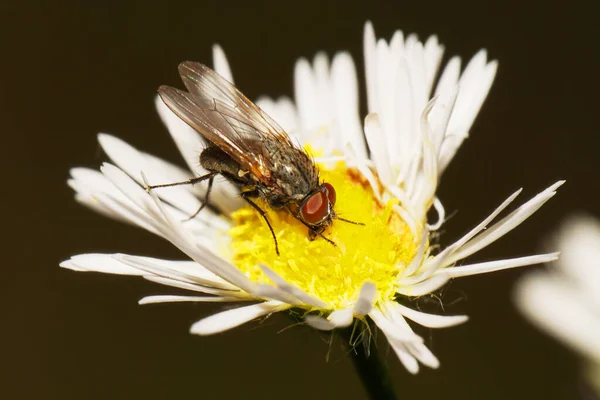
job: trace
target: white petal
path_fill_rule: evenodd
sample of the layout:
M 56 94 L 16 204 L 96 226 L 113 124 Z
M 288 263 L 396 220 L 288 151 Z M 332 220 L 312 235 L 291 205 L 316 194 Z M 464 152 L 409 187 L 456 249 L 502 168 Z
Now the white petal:
M 166 126 L 180 152 L 188 166 L 191 172 L 195 172 L 199 176 L 206 172 L 199 164 L 199 154 L 206 146 L 201 138 L 200 134 L 194 130 L 170 110 L 164 103 L 158 94 L 155 98 L 155 105 L 158 113 L 162 121 Z
M 85 203 L 93 203 L 94 209 L 102 209 L 101 213 L 109 214 L 115 218 L 141 227 L 151 232 L 160 236 L 161 234 L 154 228 L 152 218 L 125 195 L 112 183 L 102 174 L 96 171 L 80 168 L 71 170 L 73 178 L 68 181 L 69 185 L 79 194 L 75 197 L 83 198 Z
M 581 294 L 578 289 L 565 280 L 542 272 L 527 275 L 518 285 L 516 295 L 516 303 L 534 323 L 577 350 L 583 355 L 600 363 L 600 319 L 597 312 Z
M 261 265 L 262 271 L 282 290 L 288 293 L 297 299 L 306 304 L 319 308 L 326 309 L 331 308 L 328 304 L 319 299 L 312 296 L 296 286 L 291 284 L 267 266 Z
M 401 314 L 415 322 L 426 327 L 433 328 L 443 328 L 458 325 L 467 321 L 469 316 L 464 315 L 448 316 L 429 314 L 411 309 L 400 304 L 396 304 L 396 308 Z
M 316 91 L 316 83 L 308 60 L 301 58 L 296 63 L 294 73 L 294 86 L 295 102 L 298 110 L 298 114 L 301 125 L 304 130 L 313 129 L 318 125 L 318 106 L 315 100 L 318 97 Z
M 354 313 L 360 316 L 369 314 L 372 309 L 377 293 L 376 285 L 372 282 L 365 282 L 362 286 L 359 293 L 359 297 L 354 307 Z
M 270 116 L 288 133 L 293 134 L 302 142 L 304 142 L 303 138 L 298 135 L 299 124 L 297 112 L 292 100 L 286 97 L 282 97 L 275 101 L 265 96 L 262 96 L 256 100 L 256 104 Z
M 125 275 L 142 276 L 144 272 L 129 266 L 113 258 L 111 254 L 99 254 L 82 254 L 74 256 L 67 260 L 60 263 L 61 267 L 79 271 L 90 271 L 114 274 Z
M 209 335 L 222 332 L 233 328 L 262 316 L 283 310 L 289 307 L 289 306 L 276 301 L 271 301 L 237 308 L 219 313 L 203 319 L 193 324 L 189 331 L 193 334 L 202 335 Z
M 139 257 L 122 254 L 116 254 L 112 257 L 125 264 L 151 274 L 164 277 L 188 282 L 209 287 L 217 291 L 221 294 L 240 292 L 238 288 L 209 271 L 200 265 L 194 262 L 190 264 L 183 264 L 183 262 L 171 262 L 154 258 L 146 257 Z
M 380 178 L 385 183 L 390 183 L 392 179 L 390 174 L 391 170 L 387 154 L 388 150 L 386 140 L 381 129 L 378 113 L 370 113 L 365 119 L 365 134 L 371 153 L 371 157 L 375 164 Z
M 103 149 L 115 164 L 122 170 L 135 180 L 138 184 L 142 184 L 141 173 L 143 170 L 144 175 L 149 178 L 150 184 L 158 184 L 184 181 L 191 178 L 191 174 L 180 171 L 174 174 L 175 168 L 165 168 L 164 163 L 154 162 L 154 157 L 140 152 L 125 142 L 113 136 L 106 134 L 99 134 L 98 139 Z M 166 188 L 156 190 L 160 197 L 175 206 L 191 215 L 199 208 L 201 204 L 196 197 L 189 189 L 193 185 L 185 185 Z
M 416 297 L 422 296 L 433 292 L 439 289 L 445 285 L 451 278 L 446 274 L 435 274 L 419 283 L 410 283 L 410 282 L 405 285 L 403 281 L 399 281 L 397 291 L 397 293 L 407 296 Z
M 235 297 L 226 297 L 204 296 L 188 296 L 166 295 L 155 295 L 153 296 L 147 296 L 139 300 L 139 305 L 154 304 L 162 303 L 181 302 L 236 302 L 242 299 Z
M 227 297 L 236 297 L 240 300 L 259 300 L 242 291 L 224 291 L 201 285 L 190 282 L 165 277 L 157 275 L 144 275 L 143 278 L 149 281 L 168 286 L 178 288 L 195 292 Z
M 295 305 L 300 306 L 304 303 L 287 292 L 276 286 L 268 284 L 255 284 L 252 289 L 251 294 L 257 297 L 264 299 L 272 299 L 284 303 L 291 305 Z
M 397 326 L 392 321 L 387 319 L 379 310 L 373 310 L 370 315 L 373 320 L 379 328 L 384 334 L 388 340 L 392 348 L 404 366 L 410 373 L 415 374 L 419 371 L 419 367 L 417 361 L 410 353 L 407 347 L 408 344 L 415 342 L 422 342 L 422 339 L 410 331 Z M 402 336 L 407 337 L 405 336 L 408 332 L 419 340 L 405 340 L 401 338 Z M 401 332 L 404 331 L 401 337 L 399 332 Z
M 417 361 L 415 357 L 413 357 L 408 349 L 406 344 L 391 339 L 389 342 L 396 355 L 407 370 L 409 372 L 414 375 L 418 373 L 420 368 Z
M 435 197 L 433 203 L 434 209 L 436 210 L 438 219 L 435 224 L 427 224 L 427 229 L 430 231 L 435 231 L 439 229 L 441 227 L 445 220 L 445 210 L 442 203 L 441 202 L 437 197 Z
M 556 253 L 538 255 L 509 259 L 465 265 L 458 267 L 453 267 L 437 271 L 436 274 L 448 276 L 450 278 L 454 278 L 468 276 L 485 273 L 493 272 L 506 269 L 543 263 L 551 262 L 557 260 L 560 253 L 556 252 Z
M 436 87 L 435 96 L 443 97 L 457 86 L 459 77 L 460 75 L 461 61 L 460 57 L 454 56 L 447 63 L 440 77 Z
M 334 311 L 330 314 L 329 319 L 336 327 L 345 327 L 350 326 L 354 319 L 353 310 L 352 308 L 347 308 L 343 309 Z
M 418 274 L 412 277 L 403 277 L 403 284 L 407 285 L 421 282 L 430 276 L 443 265 L 447 265 L 451 264 L 447 261 L 454 252 L 461 247 L 481 231 L 486 228 L 489 223 L 512 202 L 520 193 L 523 189 L 519 189 L 509 197 L 486 218 L 479 224 L 460 239 L 448 247 L 436 256 L 426 260 L 423 264 L 424 270 Z
M 558 181 L 539 194 L 485 231 L 472 240 L 451 256 L 446 262 L 451 263 L 463 259 L 487 246 L 506 234 L 520 224 L 534 213 L 546 202 L 556 194 L 556 189 L 562 185 L 566 181 Z
M 430 368 L 435 369 L 439 368 L 440 364 L 439 360 L 435 356 L 427 347 L 424 343 L 412 343 L 405 346 L 410 350 L 411 355 L 413 356 L 424 365 Z
M 365 68 L 365 74 L 367 90 L 368 109 L 369 113 L 376 112 L 378 108 L 377 103 L 377 92 L 375 83 L 376 81 L 376 66 L 375 61 L 376 41 L 373 26 L 371 22 L 367 21 L 364 28 L 363 41 L 364 62 Z
M 600 310 L 600 222 L 594 218 L 588 215 L 581 214 L 569 217 L 562 225 L 559 231 L 546 247 L 558 248 L 561 252 L 561 256 L 557 268 L 576 284 L 580 285 L 581 289 L 589 293 L 590 300 L 595 299 Z
M 326 331 L 330 331 L 337 328 L 347 327 L 352 324 L 353 318 L 353 308 L 346 308 L 339 310 L 333 311 L 328 318 L 325 318 L 314 315 L 307 315 L 305 318 L 305 322 L 312 327 L 316 329 Z
M 391 320 L 378 309 L 373 309 L 369 315 L 381 330 L 385 333 L 389 340 L 393 339 L 402 342 L 423 342 L 422 338 L 414 333 L 409 327 L 399 325 Z
M 213 61 L 214 71 L 233 84 L 234 82 L 231 70 L 224 51 L 217 43 L 213 47 Z
M 334 102 L 336 106 L 336 119 L 339 125 L 339 132 L 342 137 L 340 138 L 343 145 L 349 143 L 357 158 L 367 158 L 367 152 L 364 141 L 362 129 L 359 116 L 359 108 L 358 83 L 354 63 L 350 54 L 346 52 L 336 54 L 332 62 L 331 71 L 331 78 L 335 97 Z M 345 146 L 339 149 L 342 150 Z
M 336 328 L 338 326 L 333 323 L 325 318 L 313 315 L 307 315 L 305 318 L 305 322 L 310 326 L 318 330 L 326 331 L 330 331 Z

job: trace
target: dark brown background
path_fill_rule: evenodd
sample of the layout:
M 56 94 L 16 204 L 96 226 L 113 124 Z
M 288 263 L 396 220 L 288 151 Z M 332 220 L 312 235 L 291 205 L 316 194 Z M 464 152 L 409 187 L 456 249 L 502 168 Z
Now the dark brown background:
M 319 50 L 350 49 L 362 70 L 362 31 L 365 20 L 372 19 L 378 36 L 389 38 L 395 28 L 418 33 L 421 38 L 437 33 L 449 53 L 469 58 L 482 46 L 500 63 L 498 78 L 471 134 L 445 176 L 439 192 L 447 210 L 459 213 L 448 223 L 442 241 L 447 244 L 475 224 L 518 187 L 525 186 L 524 200 L 558 179 L 568 179 L 558 196 L 516 231 L 474 257 L 475 261 L 530 254 L 569 211 L 582 209 L 600 215 L 598 203 L 598 34 L 594 12 L 576 1 L 502 2 L 502 6 L 480 1 L 322 2 L 236 3 L 198 0 L 160 4 L 152 2 L 67 1 L 42 3 L 4 2 L 0 5 L 0 114 L 2 122 L 2 189 L 3 231 L 2 294 L 5 298 L 0 337 L 2 343 L 0 397 L 14 399 L 209 399 L 218 398 L 361 399 L 365 395 L 349 363 L 337 346 L 329 363 L 324 362 L 328 345 L 316 331 L 300 327 L 278 332 L 290 324 L 284 316 L 275 316 L 261 325 L 252 323 L 218 336 L 200 338 L 188 335 L 190 323 L 219 309 L 216 305 L 137 306 L 140 296 L 170 291 L 139 279 L 62 271 L 57 263 L 73 254 L 85 252 L 125 252 L 175 258 L 181 257 L 170 245 L 141 230 L 105 219 L 77 205 L 65 183 L 70 166 L 98 167 L 104 158 L 94 136 L 100 131 L 112 133 L 145 150 L 181 164 L 174 146 L 154 111 L 153 97 L 159 84 L 179 85 L 176 64 L 187 59 L 210 63 L 212 42 L 224 45 L 237 83 L 249 96 L 292 94 L 292 68 L 297 56 L 311 57 Z M 528 325 L 515 311 L 510 299 L 512 284 L 524 271 L 510 271 L 453 281 L 445 300 L 460 299 L 449 310 L 468 313 L 472 321 L 456 328 L 421 332 L 442 362 L 441 369 L 409 376 L 391 354 L 387 358 L 401 399 L 573 399 L 580 395 L 576 358 Z

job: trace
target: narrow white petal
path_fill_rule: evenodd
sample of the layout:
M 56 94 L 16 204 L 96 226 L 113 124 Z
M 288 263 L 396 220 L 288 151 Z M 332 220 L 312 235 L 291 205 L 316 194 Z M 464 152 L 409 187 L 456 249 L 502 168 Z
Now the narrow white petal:
M 233 76 L 227 59 L 224 51 L 220 45 L 216 44 L 212 47 L 213 53 L 213 64 L 215 72 L 216 72 L 231 83 L 234 83 Z
M 226 293 L 233 293 L 241 291 L 238 288 L 207 270 L 197 263 L 192 263 L 193 267 L 190 268 L 177 262 L 169 262 L 155 258 L 130 256 L 125 254 L 116 254 L 112 257 L 125 264 L 151 274 L 177 280 L 181 280 L 208 287 L 216 291 Z
M 59 265 L 64 268 L 72 269 L 78 271 L 90 271 L 122 275 L 142 276 L 145 272 L 121 262 L 113 257 L 113 254 L 104 254 L 92 253 L 90 254 L 82 254 L 73 256 L 68 260 L 61 262 Z
M 262 271 L 282 290 L 288 293 L 297 299 L 306 304 L 319 308 L 326 309 L 331 308 L 328 304 L 319 299 L 312 296 L 296 286 L 291 284 L 267 266 L 261 265 Z
M 522 190 L 521 188 L 509 197 L 486 218 L 479 224 L 460 239 L 446 248 L 446 249 L 439 254 L 425 261 L 423 265 L 424 270 L 420 273 L 412 278 L 404 277 L 403 282 L 407 284 L 420 282 L 432 275 L 433 273 L 443 265 L 447 265 L 451 264 L 447 261 L 454 252 L 470 240 L 481 231 L 486 228 L 489 223 L 511 203 L 512 203 Z
M 298 115 L 294 103 L 287 97 L 281 97 L 276 101 L 273 100 L 266 96 L 262 96 L 256 100 L 256 104 L 277 122 L 286 132 L 295 135 L 302 143 L 306 140 L 299 135 L 298 129 L 299 129 Z
M 333 311 L 330 315 L 328 319 L 337 327 L 345 327 L 350 326 L 354 318 L 353 308 L 346 308 L 339 310 Z
M 206 172 L 199 164 L 199 155 L 202 149 L 206 146 L 201 138 L 200 134 L 194 130 L 170 110 L 164 103 L 158 94 L 155 98 L 155 105 L 158 113 L 162 121 L 166 126 L 176 145 L 182 155 L 190 170 L 200 175 Z
M 442 225 L 445 220 L 445 210 L 442 203 L 441 202 L 437 197 L 435 197 L 433 203 L 434 209 L 435 209 L 437 213 L 438 219 L 435 224 L 427 224 L 427 229 L 430 231 L 435 231 L 439 229 Z
M 307 315 L 305 318 L 305 322 L 310 326 L 316 329 L 324 331 L 330 331 L 334 329 L 339 328 L 347 327 L 351 325 L 354 318 L 352 308 L 347 308 L 339 310 L 334 311 L 326 318 L 314 315 Z
M 385 183 L 390 183 L 392 179 L 390 174 L 391 170 L 387 154 L 388 150 L 386 146 L 386 141 L 381 128 L 378 113 L 370 113 L 365 119 L 365 134 L 371 153 L 371 157 L 375 164 L 380 178 Z
M 178 302 L 237 302 L 242 300 L 237 297 L 228 297 L 206 296 L 188 296 L 166 295 L 154 295 L 152 296 L 147 296 L 139 300 L 138 302 L 140 305 L 153 304 L 165 303 Z M 250 299 L 244 299 L 247 300 L 252 300 Z
M 419 366 L 416 358 L 412 356 L 404 343 L 391 339 L 389 342 L 392 348 L 399 359 L 408 372 L 415 375 L 419 372 Z
M 559 252 L 546 254 L 509 259 L 487 262 L 465 265 L 458 267 L 453 267 L 437 271 L 436 274 L 441 275 L 445 275 L 450 278 L 454 278 L 492 272 L 507 269 L 537 264 L 551 262 L 557 260 L 560 254 Z
M 203 319 L 193 324 L 190 329 L 191 334 L 204 335 L 209 335 L 222 332 L 233 328 L 262 316 L 283 310 L 289 307 L 289 306 L 276 301 L 270 301 L 252 305 L 233 309 L 216 314 Z
M 108 180 L 114 184 L 126 197 L 132 201 L 141 209 L 148 213 L 152 211 L 156 213 L 158 211 L 147 194 L 141 186 L 137 184 L 126 174 L 122 170 L 111 164 L 107 163 L 103 163 L 101 170 Z
M 449 92 L 455 88 L 458 83 L 459 77 L 460 75 L 461 61 L 460 57 L 454 56 L 447 63 L 440 77 L 436 87 L 435 96 L 439 96 L 442 97 Z
M 437 36 L 431 35 L 427 40 L 424 46 L 425 60 L 425 71 L 427 79 L 426 89 L 426 93 L 430 94 L 432 90 L 434 80 L 437 72 L 439 68 L 444 51 L 444 46 L 440 45 Z
M 469 317 L 465 315 L 449 316 L 437 315 L 424 313 L 407 307 L 400 304 L 396 304 L 396 309 L 407 318 L 423 326 L 431 328 L 443 328 L 458 325 L 467 321 Z
M 446 261 L 448 264 L 467 257 L 492 243 L 519 225 L 534 213 L 546 202 L 556 194 L 556 189 L 562 185 L 566 181 L 558 181 L 504 218 L 482 233 L 465 245 L 455 253 Z
M 331 71 L 331 77 L 335 98 L 334 104 L 336 105 L 336 119 L 339 125 L 339 132 L 342 145 L 349 143 L 356 156 L 360 158 L 367 158 L 367 151 L 364 142 L 362 128 L 359 115 L 359 106 L 358 83 L 355 66 L 352 58 L 348 52 L 337 53 L 332 62 Z
M 445 285 L 451 278 L 446 274 L 436 274 L 418 283 L 410 283 L 405 284 L 401 279 L 398 284 L 397 293 L 407 296 L 416 297 L 425 295 L 433 292 L 439 289 Z
M 414 333 L 409 327 L 399 325 L 391 320 L 378 309 L 373 309 L 369 314 L 369 315 L 381 330 L 385 333 L 388 340 L 392 339 L 403 342 L 423 342 L 422 338 Z
M 417 361 L 410 353 L 407 347 L 408 342 L 409 343 L 415 342 L 415 340 L 405 340 L 399 337 L 399 327 L 386 318 L 379 310 L 374 310 L 370 315 L 375 323 L 384 334 L 388 340 L 389 343 L 401 362 L 410 373 L 415 374 L 419 371 L 419 367 Z M 410 333 L 420 340 L 416 340 L 417 343 L 423 340 L 410 331 Z
M 107 134 L 99 134 L 98 139 L 103 149 L 115 164 L 122 170 L 135 180 L 138 184 L 142 184 L 141 171 L 149 178 L 151 184 L 158 184 L 183 181 L 191 178 L 191 174 L 182 172 L 174 174 L 175 168 L 165 168 L 164 163 L 155 162 L 154 157 L 140 152 L 122 140 Z M 196 197 L 189 189 L 191 185 L 177 186 L 166 188 L 156 190 L 160 197 L 170 203 L 187 213 L 192 214 L 199 208 L 201 204 Z
M 430 368 L 435 369 L 439 368 L 440 364 L 439 360 L 435 356 L 427 347 L 424 343 L 412 343 L 405 346 L 410 350 L 411 354 L 420 362 L 424 365 Z
M 141 209 L 130 199 L 102 174 L 99 172 L 83 168 L 77 168 L 70 171 L 73 178 L 68 181 L 69 185 L 77 192 L 76 198 L 78 197 L 87 203 L 93 203 L 94 209 L 101 209 L 103 213 L 109 214 L 114 218 L 139 226 L 157 235 L 162 236 L 153 226 L 153 221 L 147 213 Z
M 134 201 L 149 214 L 153 217 L 154 227 L 168 240 L 195 261 L 210 271 L 247 292 L 251 293 L 255 284 L 239 270 L 217 255 L 212 252 L 211 248 L 203 246 L 191 232 L 183 228 L 182 223 L 174 219 L 173 214 L 167 210 L 156 194 L 152 191 L 147 193 L 132 182 L 130 178 L 119 170 L 114 167 L 106 170 L 105 174 L 111 173 L 110 179 L 123 191 L 135 197 Z
M 425 249 L 428 245 L 428 241 L 429 233 L 427 230 L 422 230 L 419 242 L 419 246 L 416 253 L 408 267 L 403 271 L 399 280 L 400 281 L 406 277 L 411 277 L 416 270 L 421 266 L 423 259 L 425 255 Z
M 294 86 L 295 102 L 298 110 L 298 114 L 301 125 L 304 130 L 313 129 L 318 125 L 318 112 L 315 100 L 318 97 L 316 91 L 316 83 L 308 60 L 301 58 L 296 63 L 294 73 Z
M 365 282 L 362 286 L 360 290 L 358 299 L 354 307 L 354 314 L 361 316 L 362 315 L 366 315 L 370 313 L 373 307 L 373 303 L 375 300 L 377 293 L 376 285 L 371 282 Z
M 144 275 L 143 278 L 149 281 L 163 285 L 178 288 L 195 292 L 208 294 L 225 297 L 236 297 L 240 300 L 257 300 L 257 298 L 251 296 L 245 292 L 241 291 L 225 291 L 216 289 L 206 286 L 200 285 L 182 280 L 178 280 L 157 275 Z
M 377 104 L 376 75 L 376 65 L 375 61 L 376 57 L 375 53 L 376 51 L 376 40 L 373 26 L 371 22 L 367 21 L 364 26 L 363 43 L 364 60 L 367 95 L 367 104 L 369 113 L 376 112 L 378 108 Z
M 280 302 L 298 306 L 303 305 L 303 302 L 292 295 L 288 292 L 283 290 L 279 287 L 273 285 L 267 284 L 255 284 L 252 289 L 251 294 L 257 297 L 264 299 L 269 299 L 276 300 Z
M 330 331 L 336 328 L 338 326 L 327 319 L 318 316 L 312 315 L 307 315 L 305 318 L 305 322 L 310 326 L 316 329 L 324 331 Z
M 549 248 L 558 248 L 561 252 L 561 256 L 556 268 L 567 277 L 571 279 L 590 295 L 590 300 L 595 299 L 598 303 L 599 310 L 600 307 L 600 222 L 591 216 L 583 214 L 578 214 L 570 217 L 562 224 L 559 231 L 546 246 Z
M 72 186 L 77 193 L 75 195 L 75 200 L 84 206 L 89 208 L 98 213 L 104 216 L 118 221 L 127 223 L 131 224 L 132 221 L 118 213 L 116 213 L 111 209 L 94 197 L 89 195 L 79 193 L 79 190 Z

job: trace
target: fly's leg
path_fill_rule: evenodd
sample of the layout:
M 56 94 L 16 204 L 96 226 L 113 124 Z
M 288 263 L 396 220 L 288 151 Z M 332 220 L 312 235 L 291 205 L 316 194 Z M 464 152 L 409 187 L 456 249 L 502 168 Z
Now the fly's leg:
M 188 218 L 182 221 L 183 222 L 189 221 L 199 214 L 202 210 L 208 203 L 209 197 L 211 192 L 214 178 L 219 172 L 210 172 L 206 174 L 199 177 L 195 177 L 184 181 L 165 184 L 153 185 L 147 185 L 144 187 L 147 192 L 154 189 L 159 188 L 170 187 L 182 185 L 192 185 L 203 181 L 208 179 L 209 180 L 207 189 L 204 200 L 198 210 Z
M 306 224 L 305 225 L 308 227 L 309 231 L 309 240 L 313 241 L 316 237 L 317 235 L 319 236 L 329 243 L 335 247 L 337 247 L 337 245 L 330 239 L 326 237 L 322 234 L 323 230 L 316 230 L 312 227 Z M 302 222 L 304 223 L 304 221 L 300 221 Z M 300 220 L 299 218 L 296 219 Z
M 155 185 L 145 185 L 144 188 L 147 192 L 154 189 L 160 188 L 177 186 L 182 185 L 193 185 L 200 182 L 204 181 L 204 180 L 213 178 L 218 172 L 208 172 L 210 173 L 197 177 L 191 178 L 185 181 L 176 182 L 172 183 Z
M 272 235 L 275 245 L 276 254 L 279 256 L 280 254 L 278 248 L 278 243 L 273 229 L 270 223 L 264 210 L 261 209 L 257 204 L 252 201 L 249 197 L 256 195 L 255 191 L 250 192 L 245 192 L 241 193 L 242 198 L 252 206 L 264 219 Z
M 337 247 L 337 245 L 330 239 L 324 236 L 322 233 L 324 231 L 325 227 L 319 228 L 321 229 L 316 229 L 308 224 L 300 218 L 288 207 L 286 207 L 291 214 L 295 218 L 300 222 L 305 225 L 308 229 L 309 236 L 309 240 L 313 241 L 316 237 L 317 235 L 319 236 L 329 243 L 335 247 Z
M 205 207 L 208 203 L 214 180 L 216 173 L 213 173 L 210 177 L 208 181 L 208 184 L 205 196 L 203 201 L 201 205 L 196 212 L 186 219 L 185 219 L 181 222 L 186 222 L 191 220 L 197 216 Z
M 344 222 L 356 225 L 365 226 L 365 223 L 359 222 L 357 222 L 353 221 L 338 217 L 336 217 L 336 219 Z

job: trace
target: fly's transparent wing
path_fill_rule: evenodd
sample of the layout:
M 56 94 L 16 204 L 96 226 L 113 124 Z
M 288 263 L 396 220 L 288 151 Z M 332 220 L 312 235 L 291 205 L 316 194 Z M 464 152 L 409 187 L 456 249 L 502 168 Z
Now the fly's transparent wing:
M 187 123 L 202 134 L 205 139 L 219 147 L 265 184 L 271 184 L 270 179 L 271 162 L 270 155 L 277 151 L 284 151 L 295 147 L 290 138 L 280 126 L 262 110 L 248 99 L 232 84 L 211 69 L 200 63 L 184 62 L 178 68 L 188 92 L 165 86 L 159 88 L 159 94 L 169 108 Z

